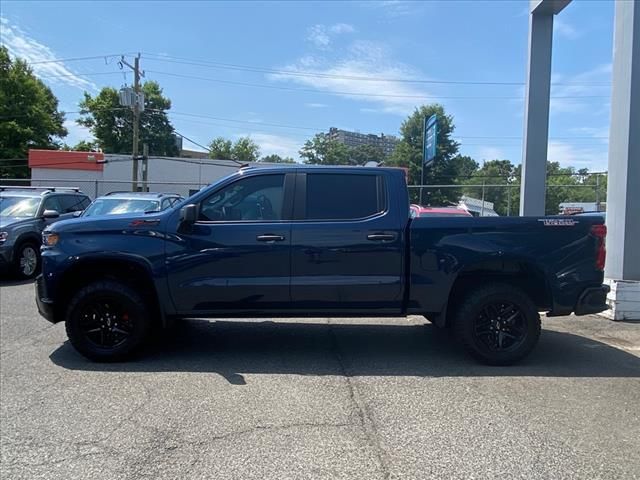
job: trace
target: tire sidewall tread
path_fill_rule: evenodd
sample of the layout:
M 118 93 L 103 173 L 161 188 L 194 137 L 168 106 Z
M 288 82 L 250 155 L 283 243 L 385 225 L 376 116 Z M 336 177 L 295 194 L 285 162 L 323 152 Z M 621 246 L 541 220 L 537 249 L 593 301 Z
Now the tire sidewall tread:
M 151 327 L 149 315 L 150 311 L 145 301 L 139 293 L 132 288 L 120 282 L 111 280 L 104 280 L 94 282 L 79 290 L 71 300 L 65 314 L 65 324 L 66 332 L 70 342 L 76 350 L 88 359 L 98 362 L 114 362 L 126 360 L 136 352 L 149 337 Z M 134 310 L 136 322 L 133 335 L 126 342 L 119 346 L 109 350 L 99 348 L 87 341 L 78 329 L 76 311 L 87 298 L 103 293 L 122 297 Z
M 508 284 L 495 282 L 474 288 L 472 292 L 465 296 L 455 310 L 453 317 L 453 326 L 456 337 L 473 357 L 482 362 L 489 365 L 504 366 L 514 364 L 528 355 L 533 349 L 537 343 L 541 332 L 541 322 L 539 314 L 535 305 L 528 295 L 518 288 Z M 507 352 L 490 352 L 478 346 L 473 334 L 473 323 L 479 312 L 480 307 L 492 298 L 502 300 L 516 304 L 521 310 L 527 321 L 527 335 L 524 342 L 518 349 Z
M 22 280 L 26 280 L 34 278 L 38 273 L 40 269 L 41 265 L 40 248 L 35 242 L 30 240 L 26 240 L 18 244 L 14 251 L 13 267 L 14 273 L 18 278 Z M 32 275 L 25 275 L 22 271 L 20 264 L 20 260 L 22 257 L 22 250 L 27 247 L 32 247 L 36 254 L 36 267 Z

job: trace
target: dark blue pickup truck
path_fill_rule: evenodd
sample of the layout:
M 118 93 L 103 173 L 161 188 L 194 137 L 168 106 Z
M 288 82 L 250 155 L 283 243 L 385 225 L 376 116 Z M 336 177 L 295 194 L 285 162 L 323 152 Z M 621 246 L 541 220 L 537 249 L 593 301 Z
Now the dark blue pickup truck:
M 504 365 L 518 361 L 530 352 L 540 337 L 540 311 L 552 315 L 587 314 L 605 310 L 607 287 L 603 285 L 605 227 L 600 217 L 489 218 L 443 217 L 410 219 L 408 194 L 403 171 L 397 169 L 352 167 L 297 167 L 245 168 L 163 212 L 83 218 L 55 223 L 43 233 L 43 271 L 37 282 L 37 302 L 40 313 L 51 322 L 65 321 L 70 343 L 84 356 L 101 362 L 125 359 L 148 338 L 152 328 L 163 327 L 182 317 L 335 317 L 423 315 L 439 327 L 451 327 L 471 354 L 485 363 Z

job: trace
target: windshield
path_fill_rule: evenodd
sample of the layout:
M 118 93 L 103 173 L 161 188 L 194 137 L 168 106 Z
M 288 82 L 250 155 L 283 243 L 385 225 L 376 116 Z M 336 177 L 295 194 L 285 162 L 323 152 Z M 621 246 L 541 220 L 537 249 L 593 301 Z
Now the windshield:
M 140 199 L 130 199 L 102 198 L 94 201 L 85 211 L 83 216 L 114 215 L 119 214 L 152 212 L 159 211 L 160 203 L 154 200 Z
M 0 217 L 35 217 L 41 199 L 38 197 L 22 197 L 0 196 Z

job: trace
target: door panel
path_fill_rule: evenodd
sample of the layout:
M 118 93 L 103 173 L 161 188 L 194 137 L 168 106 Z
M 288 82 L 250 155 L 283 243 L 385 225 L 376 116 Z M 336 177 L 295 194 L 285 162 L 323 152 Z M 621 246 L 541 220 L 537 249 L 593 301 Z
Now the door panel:
M 285 192 L 285 180 L 285 174 L 262 174 L 243 178 L 215 192 L 200 203 L 201 218 L 188 232 L 179 232 L 175 239 L 167 239 L 167 263 L 170 288 L 177 310 L 182 313 L 191 312 L 202 314 L 208 312 L 218 314 L 225 311 L 242 312 L 258 312 L 285 308 L 289 305 L 291 224 L 287 218 L 291 199 Z M 295 174 L 290 174 L 292 181 Z
M 310 308 L 328 311 L 343 311 L 356 310 L 360 313 L 399 313 L 401 307 L 403 279 L 404 232 L 397 219 L 390 213 L 386 199 L 387 189 L 382 176 L 367 175 L 377 177 L 369 188 L 362 177 L 351 183 L 345 173 L 334 174 L 335 180 L 324 174 L 306 173 L 299 182 L 307 183 L 296 192 L 296 208 L 300 204 L 304 205 L 305 217 L 311 216 L 328 218 L 373 213 L 367 219 L 340 219 L 317 221 L 306 219 L 295 219 L 292 225 L 292 282 L 291 291 L 293 307 L 299 309 Z M 332 197 L 324 210 L 321 204 L 328 196 Z M 369 208 L 363 204 L 363 197 L 374 204 Z M 316 182 L 313 175 L 326 176 Z M 359 200 L 353 200 L 359 194 Z

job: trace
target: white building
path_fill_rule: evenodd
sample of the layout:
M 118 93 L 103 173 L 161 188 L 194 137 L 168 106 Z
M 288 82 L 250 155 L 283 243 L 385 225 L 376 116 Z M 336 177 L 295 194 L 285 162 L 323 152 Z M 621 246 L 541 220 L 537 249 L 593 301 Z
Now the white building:
M 76 186 L 93 198 L 114 191 L 132 191 L 132 159 L 130 155 L 107 154 L 95 152 L 86 152 L 42 150 L 29 150 L 29 166 L 31 170 L 31 185 L 36 186 Z M 241 165 L 235 161 L 166 157 L 148 157 L 148 190 L 152 191 L 176 193 L 187 196 L 203 187 L 237 171 Z M 277 164 L 253 163 L 252 166 L 270 167 Z M 142 161 L 139 161 L 138 179 L 142 179 Z

